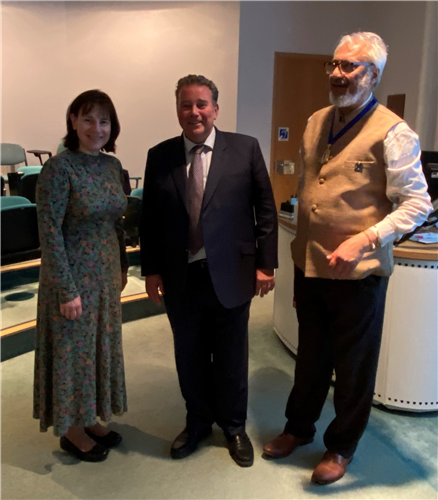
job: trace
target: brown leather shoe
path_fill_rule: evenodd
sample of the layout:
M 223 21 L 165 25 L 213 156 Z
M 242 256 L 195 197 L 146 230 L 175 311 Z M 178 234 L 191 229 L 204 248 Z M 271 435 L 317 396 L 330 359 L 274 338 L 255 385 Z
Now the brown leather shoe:
M 269 459 L 273 459 L 284 458 L 288 456 L 293 452 L 296 447 L 311 443 L 313 440 L 313 438 L 309 439 L 305 439 L 296 437 L 290 434 L 284 432 L 278 436 L 264 446 L 263 451 L 263 457 Z
M 346 471 L 348 466 L 352 461 L 354 457 L 345 458 L 339 454 L 326 451 L 321 461 L 315 469 L 311 478 L 312 482 L 320 484 L 329 484 L 335 482 L 343 477 Z

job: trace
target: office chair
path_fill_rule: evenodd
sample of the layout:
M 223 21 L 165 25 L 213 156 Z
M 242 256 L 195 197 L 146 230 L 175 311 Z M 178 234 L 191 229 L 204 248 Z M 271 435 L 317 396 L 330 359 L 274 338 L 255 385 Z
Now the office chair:
M 0 143 L 0 165 L 11 165 L 11 171 L 15 173 L 15 166 L 19 164 L 24 163 L 28 165 L 25 151 L 23 147 L 17 144 L 5 143 Z
M 4 207 L 2 198 L 1 215 L 1 264 L 4 265 L 23 261 L 40 257 L 40 244 L 39 240 L 38 229 L 36 205 L 31 203 L 14 206 Z
M 17 172 L 19 173 L 28 174 L 35 173 L 39 174 L 41 172 L 42 168 L 42 166 L 22 166 L 18 168 Z
M 143 198 L 143 188 L 134 188 L 131 193 L 131 196 L 142 198 Z
M 26 173 L 21 177 L 19 187 L 19 195 L 29 199 L 31 203 L 36 203 L 36 187 L 39 175 L 38 173 L 32 173 L 28 174 Z
M 43 165 L 42 156 L 43 155 L 47 154 L 49 158 L 52 157 L 52 153 L 50 151 L 46 150 L 27 150 L 28 153 L 31 153 L 35 155 L 39 160 L 41 166 Z
M 128 196 L 131 194 L 131 190 L 130 179 L 128 170 L 124 169 L 122 169 L 122 185 L 124 193 Z
M 25 205 L 29 205 L 32 203 L 27 198 L 20 196 L 6 196 L 2 198 L 0 198 L 0 207 L 2 210 L 6 208 L 21 206 Z

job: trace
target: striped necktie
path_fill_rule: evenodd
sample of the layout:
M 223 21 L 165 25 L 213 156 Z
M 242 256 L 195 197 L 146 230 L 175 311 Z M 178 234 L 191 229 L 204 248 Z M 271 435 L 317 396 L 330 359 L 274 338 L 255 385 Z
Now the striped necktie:
M 189 215 L 190 219 L 189 228 L 189 249 L 192 255 L 196 254 L 203 246 L 203 238 L 201 221 L 200 217 L 203 198 L 204 187 L 203 186 L 203 167 L 201 155 L 205 145 L 197 145 L 190 151 L 194 153 L 194 157 L 189 171 L 188 182 Z

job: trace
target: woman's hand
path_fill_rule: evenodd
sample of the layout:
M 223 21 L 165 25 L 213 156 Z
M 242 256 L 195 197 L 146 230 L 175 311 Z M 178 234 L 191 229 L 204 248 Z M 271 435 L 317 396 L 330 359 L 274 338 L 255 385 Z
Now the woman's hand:
M 121 275 L 122 278 L 121 283 L 121 291 L 123 291 L 127 284 L 128 280 L 127 272 L 122 272 Z
M 82 309 L 81 300 L 80 296 L 78 296 L 72 301 L 68 302 L 64 304 L 60 304 L 60 311 L 62 315 L 71 320 L 77 319 L 81 317 L 82 313 Z

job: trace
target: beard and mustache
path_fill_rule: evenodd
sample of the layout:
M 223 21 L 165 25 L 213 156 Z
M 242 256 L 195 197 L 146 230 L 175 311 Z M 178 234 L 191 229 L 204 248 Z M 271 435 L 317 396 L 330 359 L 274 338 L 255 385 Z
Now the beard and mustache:
M 355 93 L 348 93 L 348 89 L 346 94 L 340 96 L 334 95 L 330 89 L 329 98 L 331 104 L 337 107 L 344 108 L 352 106 L 360 102 L 364 95 L 369 93 L 371 88 L 371 83 L 372 77 L 368 71 L 364 76 L 358 83 Z M 344 77 L 338 80 L 348 81 L 348 78 Z

